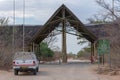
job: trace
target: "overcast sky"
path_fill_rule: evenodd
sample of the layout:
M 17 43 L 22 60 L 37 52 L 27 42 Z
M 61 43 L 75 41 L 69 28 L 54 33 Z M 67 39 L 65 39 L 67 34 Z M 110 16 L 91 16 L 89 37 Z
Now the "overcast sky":
M 51 16 L 62 4 L 64 4 L 79 18 L 83 23 L 87 23 L 86 19 L 97 13 L 100 9 L 100 8 L 95 2 L 95 0 L 25 0 L 25 16 L 26 14 L 25 19 L 25 24 L 38 25 L 43 25 Z M 9 17 L 10 23 L 11 25 L 13 21 L 13 2 L 14 0 L 0 0 L 0 17 Z M 15 23 L 18 24 L 23 24 L 23 0 L 15 0 L 15 20 L 16 19 Z M 66 47 L 68 48 L 68 52 L 78 53 L 77 52 L 83 47 L 87 45 L 81 45 L 83 46 L 77 45 L 77 40 L 75 36 L 72 36 L 68 35 L 67 38 L 67 43 L 68 43 L 70 44 Z M 61 46 L 61 38 L 62 37 L 58 36 L 58 42 L 56 43 L 60 48 Z
M 79 19 L 84 23 L 86 23 L 86 19 L 90 17 L 98 11 L 99 11 L 98 7 L 99 8 L 95 2 L 95 0 L 25 0 L 25 12 L 26 16 L 25 21 L 26 24 L 44 24 L 51 16 L 62 4 L 65 4 Z M 13 19 L 13 2 L 14 0 L 0 0 L 0 17 L 4 17 L 2 16 L 9 17 L 11 22 Z M 15 4 L 16 11 L 15 9 L 16 17 L 16 24 L 20 24 L 24 23 L 22 21 L 23 13 L 22 15 L 23 11 L 23 0 L 15 0 L 16 5 Z

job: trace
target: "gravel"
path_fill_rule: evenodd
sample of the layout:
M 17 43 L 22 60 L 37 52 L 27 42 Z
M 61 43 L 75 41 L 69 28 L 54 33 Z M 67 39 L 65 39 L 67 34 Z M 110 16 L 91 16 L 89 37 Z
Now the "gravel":
M 100 77 L 96 74 L 94 74 L 91 70 L 91 66 L 92 66 L 89 62 L 79 61 L 72 61 L 71 63 L 63 64 L 47 63 L 49 64 L 40 64 L 40 66 L 39 71 L 37 75 L 33 75 L 33 74 L 29 72 L 30 73 L 19 73 L 19 75 L 17 76 L 14 75 L 13 70 L 9 71 L 10 72 L 6 71 L 0 71 L 0 80 L 111 80 L 109 79 L 100 79 Z

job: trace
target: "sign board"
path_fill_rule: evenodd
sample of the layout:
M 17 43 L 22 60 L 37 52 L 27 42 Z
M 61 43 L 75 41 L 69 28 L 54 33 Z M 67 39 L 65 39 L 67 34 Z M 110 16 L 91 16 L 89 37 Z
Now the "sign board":
M 102 39 L 98 41 L 98 52 L 100 55 L 104 54 L 109 53 L 110 49 L 110 41 L 105 39 L 103 41 Z

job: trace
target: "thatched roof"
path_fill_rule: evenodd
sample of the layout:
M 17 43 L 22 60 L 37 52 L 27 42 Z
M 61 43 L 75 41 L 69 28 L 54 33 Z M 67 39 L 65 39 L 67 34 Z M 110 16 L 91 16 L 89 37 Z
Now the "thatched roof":
M 67 20 L 70 24 L 72 27 L 73 27 L 79 32 L 88 40 L 91 42 L 93 42 L 97 39 L 95 35 L 91 33 L 92 32 L 88 30 L 84 25 L 71 11 L 64 5 L 61 6 L 61 7 L 56 10 L 56 11 L 51 17 L 43 26 L 38 32 L 38 34 L 37 32 L 33 38 L 32 37 L 32 42 L 39 44 L 37 43 L 39 43 L 47 37 L 55 28 L 59 26 L 59 24 L 63 22 L 63 20 Z
M 98 39 L 102 39 L 109 38 L 110 40 L 114 37 L 117 37 L 119 34 L 119 30 L 120 28 L 119 27 L 120 25 L 114 22 L 114 23 L 100 24 L 89 24 L 85 25 L 87 29 L 91 31 Z M 111 38 L 111 39 L 110 39 L 110 38 Z
M 119 25 L 115 23 L 113 24 L 114 23 L 110 23 L 108 24 L 84 24 L 84 27 L 90 32 L 95 35 L 95 37 L 99 38 L 97 39 L 109 37 L 115 36 L 113 37 L 117 36 L 117 33 L 119 29 Z M 32 41 L 30 40 L 34 38 L 33 37 L 37 34 L 35 33 L 39 33 L 40 30 L 42 30 L 43 25 L 24 25 L 25 28 L 25 35 L 26 41 L 29 41 L 27 42 Z M 15 27 L 17 30 L 16 36 L 17 35 L 21 34 L 22 36 L 23 26 L 23 25 L 15 25 Z M 11 30 L 12 30 L 13 25 L 8 25 L 6 26 L 0 27 L 1 33 L 0 31 L 0 35 L 3 35 L 3 32 L 6 27 Z
M 106 29 L 110 27 L 106 26 L 109 24 L 85 24 L 85 27 L 95 35 L 98 39 L 101 38 L 109 36 L 109 35 L 106 30 Z
M 114 23 L 114 26 L 108 26 L 112 24 L 85 24 L 85 26 L 84 27 L 90 32 L 95 35 L 95 37 L 99 38 L 97 39 L 101 38 L 110 37 L 111 33 L 112 31 L 113 33 L 111 34 L 115 33 L 113 32 L 117 30 L 115 29 L 119 29 L 117 28 L 118 26 L 117 24 L 116 27 Z M 36 34 L 37 33 L 39 33 L 40 29 L 41 31 L 43 26 L 41 25 L 26 25 L 24 26 L 25 28 L 25 41 L 28 45 L 30 43 L 33 38 Z M 17 33 L 15 33 L 17 39 L 19 39 L 21 36 L 21 40 L 22 38 L 23 25 L 15 25 L 15 29 L 17 30 Z M 9 26 L 0 27 L 0 29 L 4 29 L 6 27 L 10 28 L 14 27 L 11 25 L 7 25 Z M 2 31 L 1 34 L 2 36 Z
M 0 26 L 0 45 L 4 45 L 3 46 L 9 43 L 12 44 L 13 32 L 13 25 L 3 25 L 5 26 Z M 33 37 L 36 33 L 42 26 L 40 25 L 24 25 L 25 29 L 25 45 L 31 44 L 30 43 L 30 42 Z M 23 25 L 14 25 L 15 33 L 14 34 L 15 38 L 14 36 L 15 42 L 15 44 L 19 46 L 16 47 L 21 47 L 22 46 L 23 36 Z

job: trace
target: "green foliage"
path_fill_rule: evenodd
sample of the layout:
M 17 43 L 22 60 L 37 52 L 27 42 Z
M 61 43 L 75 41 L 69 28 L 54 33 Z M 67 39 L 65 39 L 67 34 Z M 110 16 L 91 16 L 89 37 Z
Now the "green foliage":
M 89 57 L 91 50 L 91 48 L 89 47 L 87 47 L 83 49 L 77 53 L 77 56 L 78 58 L 83 57 Z
M 104 17 L 101 18 L 97 17 L 93 17 L 95 16 L 92 17 L 87 19 L 87 21 L 91 24 L 103 24 L 111 22 L 106 20 L 106 18 L 104 21 Z M 96 14 L 96 16 L 97 16 L 97 15 Z
M 88 42 L 86 39 L 82 38 L 83 39 L 77 39 L 80 41 L 76 44 L 81 44 L 81 45 Z
M 76 54 L 74 54 L 71 52 L 67 54 L 67 57 L 70 58 L 75 58 L 76 56 Z
M 85 54 L 90 52 L 90 47 L 89 49 L 90 45 L 90 44 L 87 45 L 89 46 L 85 48 L 77 53 L 77 57 L 79 58 L 85 55 L 87 55 Z M 81 34 L 78 32 L 76 33 L 80 35 L 81 36 L 76 37 L 78 38 L 76 39 L 80 41 L 76 44 L 78 44 L 82 45 L 87 43 L 89 41 L 87 39 L 83 38 L 82 34 Z
M 78 58 L 82 57 L 84 54 L 84 50 L 82 50 L 78 52 L 77 55 Z
M 47 43 L 42 42 L 40 45 L 40 50 L 42 58 L 43 57 L 53 57 L 54 56 L 54 52 L 48 47 Z
M 88 40 L 84 38 L 82 34 L 79 32 L 76 33 L 80 36 L 76 37 L 78 38 L 76 39 L 80 41 L 76 44 L 78 44 L 82 45 L 88 42 Z
M 89 47 L 87 47 L 83 49 L 85 50 L 83 51 L 87 52 L 91 52 L 91 48 Z

